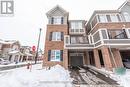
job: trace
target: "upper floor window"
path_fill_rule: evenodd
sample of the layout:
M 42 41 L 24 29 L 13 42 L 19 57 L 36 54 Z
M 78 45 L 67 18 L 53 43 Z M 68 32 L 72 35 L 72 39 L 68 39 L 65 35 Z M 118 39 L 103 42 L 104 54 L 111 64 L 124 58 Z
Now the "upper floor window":
M 99 22 L 107 22 L 107 20 L 106 15 L 102 14 L 100 15 L 99 16 Z
M 98 15 L 98 18 L 99 22 L 117 22 L 122 21 L 121 16 L 118 14 L 102 14 Z
M 71 29 L 82 29 L 83 27 L 82 26 L 82 22 L 78 21 L 76 22 L 71 22 Z
M 62 41 L 63 39 L 63 32 L 51 32 L 50 35 L 50 41 Z
M 116 14 L 112 14 L 110 15 L 111 21 L 112 22 L 118 22 L 119 21 Z
M 126 22 L 130 22 L 130 15 L 126 12 L 122 13 L 124 14 L 124 17 Z
M 86 37 L 80 36 L 71 36 L 71 44 L 81 44 L 88 43 L 88 41 Z
M 63 24 L 63 17 L 59 16 L 54 16 L 53 18 L 52 16 L 51 23 L 52 24 Z

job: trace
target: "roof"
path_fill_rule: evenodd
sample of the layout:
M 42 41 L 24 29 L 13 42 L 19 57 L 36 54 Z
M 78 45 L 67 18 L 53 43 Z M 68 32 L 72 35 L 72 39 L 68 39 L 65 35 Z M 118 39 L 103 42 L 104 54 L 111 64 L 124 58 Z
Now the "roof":
M 46 15 L 48 16 L 55 12 L 56 10 L 60 10 L 63 14 L 67 14 L 68 16 L 68 12 L 61 7 L 62 6 L 57 5 L 56 6 L 47 12 Z
M 12 50 L 14 51 L 10 51 L 9 54 L 18 54 L 23 55 L 20 51 L 16 50 Z
M 18 42 L 17 40 L 0 40 L 0 43 L 5 44 L 12 44 Z
M 128 3 L 130 3 L 130 0 L 126 0 L 118 9 L 119 10 L 121 10 L 122 6 L 123 7 Z

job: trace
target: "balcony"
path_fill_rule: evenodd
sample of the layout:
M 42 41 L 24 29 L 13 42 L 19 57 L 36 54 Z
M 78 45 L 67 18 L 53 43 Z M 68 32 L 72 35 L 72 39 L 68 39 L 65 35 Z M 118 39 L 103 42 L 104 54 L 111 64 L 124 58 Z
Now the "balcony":
M 64 40 L 64 48 L 69 49 L 93 49 L 93 45 L 90 45 L 87 37 L 88 36 L 84 37 L 75 37 L 67 35 L 65 35 L 64 38 L 65 42 Z
M 93 36 L 93 40 L 95 45 L 95 47 L 101 45 L 99 46 L 104 45 L 114 47 L 129 47 L 130 45 L 130 29 L 102 29 L 98 30 Z

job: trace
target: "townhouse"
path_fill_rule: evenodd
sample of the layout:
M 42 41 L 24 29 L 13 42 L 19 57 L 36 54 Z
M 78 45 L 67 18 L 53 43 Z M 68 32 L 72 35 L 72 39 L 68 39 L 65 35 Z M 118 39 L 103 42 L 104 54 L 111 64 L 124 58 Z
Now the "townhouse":
M 102 68 L 103 67 L 108 70 L 112 70 L 113 68 L 120 67 L 124 67 L 122 60 L 128 58 L 130 58 L 130 30 L 130 1 L 126 1 L 116 10 L 98 10 L 94 11 L 92 15 L 89 20 L 90 21 L 80 20 L 69 20 L 69 13 L 59 6 L 55 7 L 46 13 L 48 20 L 46 36 L 45 43 L 45 50 L 44 54 L 43 65 L 48 66 L 52 66 L 58 64 L 64 66 L 67 70 L 69 66 L 75 66 L 92 65 L 98 68 Z
M 8 60 L 11 62 L 22 62 L 30 60 L 34 60 L 34 57 L 35 53 L 32 53 L 31 48 L 30 46 L 21 46 L 19 41 L 15 40 L 1 40 L 0 38 L 0 57 Z

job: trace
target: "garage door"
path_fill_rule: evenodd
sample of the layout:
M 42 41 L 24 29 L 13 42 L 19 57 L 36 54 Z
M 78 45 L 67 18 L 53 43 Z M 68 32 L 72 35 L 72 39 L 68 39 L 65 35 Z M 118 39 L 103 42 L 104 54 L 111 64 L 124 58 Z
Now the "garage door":
M 71 56 L 70 61 L 70 65 L 73 66 L 83 66 L 83 56 Z

